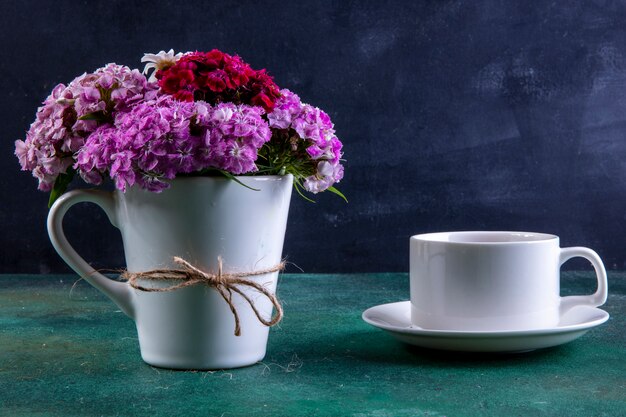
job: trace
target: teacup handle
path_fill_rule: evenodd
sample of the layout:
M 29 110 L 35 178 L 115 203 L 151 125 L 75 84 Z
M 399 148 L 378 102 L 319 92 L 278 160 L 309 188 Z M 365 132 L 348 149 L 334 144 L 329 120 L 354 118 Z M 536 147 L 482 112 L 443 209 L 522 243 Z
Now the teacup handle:
M 65 236 L 62 223 L 65 215 L 72 206 L 81 202 L 89 202 L 98 205 L 107 215 L 111 223 L 117 227 L 115 208 L 115 201 L 112 193 L 94 190 L 75 190 L 65 194 L 58 198 L 49 211 L 47 222 L 48 232 L 51 241 L 56 251 L 67 264 L 80 276 L 92 285 L 101 291 L 119 306 L 122 311 L 130 317 L 134 318 L 133 295 L 129 286 L 125 283 L 112 280 L 97 271 L 80 256 L 70 244 Z
M 595 307 L 603 305 L 607 301 L 608 289 L 607 274 L 603 262 L 596 252 L 586 247 L 570 247 L 568 248 L 562 248 L 560 254 L 560 265 L 562 265 L 567 261 L 575 257 L 581 257 L 589 260 L 594 267 L 597 279 L 597 289 L 595 293 L 590 295 L 582 295 L 561 297 L 561 309 L 564 311 L 572 307 L 580 305 Z

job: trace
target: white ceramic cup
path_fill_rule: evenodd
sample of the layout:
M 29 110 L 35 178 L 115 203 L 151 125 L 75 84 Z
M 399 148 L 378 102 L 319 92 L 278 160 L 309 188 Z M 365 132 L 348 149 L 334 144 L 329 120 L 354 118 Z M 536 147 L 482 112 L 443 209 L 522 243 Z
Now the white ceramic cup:
M 607 296 L 607 275 L 601 259 L 593 250 L 582 247 L 560 248 L 558 236 L 548 234 L 525 232 L 480 232 L 447 232 L 416 235 L 410 238 L 410 279 L 411 319 L 413 324 L 426 329 L 469 331 L 512 331 L 553 327 L 558 325 L 559 318 L 566 310 L 581 305 L 596 307 L 605 303 Z M 560 266 L 572 257 L 584 257 L 592 263 L 597 277 L 597 291 L 591 295 L 560 297 Z
M 147 292 L 136 290 L 127 283 L 112 280 L 98 272 L 85 261 L 68 242 L 63 229 L 63 217 L 73 205 L 82 202 L 95 203 L 103 209 L 113 225 L 121 232 L 128 272 L 139 272 L 165 268 L 180 269 L 171 258 L 181 256 L 202 270 L 216 273 L 218 256 L 224 260 L 224 272 L 246 272 L 269 268 L 278 264 L 281 260 L 293 179 L 292 175 L 282 176 L 242 176 L 237 179 L 258 192 L 223 177 L 190 177 L 173 179 L 169 188 L 160 193 L 152 193 L 134 186 L 125 193 L 88 190 L 75 190 L 62 195 L 51 208 L 48 218 L 48 229 L 52 244 L 67 264 L 83 278 L 110 297 L 136 324 L 142 357 L 150 365 L 176 369 L 219 369 L 240 367 L 254 364 L 265 356 L 269 329 L 260 322 L 246 300 L 237 293 L 232 293 L 232 302 L 239 315 L 242 335 L 234 335 L 235 320 L 229 305 L 214 288 L 197 285 L 169 292 Z M 261 316 L 269 319 L 272 315 L 273 304 L 251 287 L 239 286 L 240 291 L 253 301 Z M 278 272 L 248 277 L 273 293 L 277 286 Z M 139 282 L 144 286 L 161 285 L 149 282 Z

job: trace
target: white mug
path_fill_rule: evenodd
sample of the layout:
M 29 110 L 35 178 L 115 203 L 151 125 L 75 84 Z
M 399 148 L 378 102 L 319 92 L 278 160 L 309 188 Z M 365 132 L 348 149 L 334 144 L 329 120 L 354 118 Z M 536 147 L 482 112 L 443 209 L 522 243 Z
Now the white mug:
M 235 320 L 229 305 L 214 288 L 202 284 L 167 292 L 145 292 L 134 289 L 129 283 L 112 280 L 96 271 L 75 250 L 66 239 L 63 229 L 63 217 L 74 204 L 82 202 L 95 203 L 103 209 L 112 223 L 121 232 L 128 272 L 139 272 L 165 268 L 180 269 L 173 261 L 173 256 L 180 256 L 202 270 L 213 273 L 217 271 L 218 256 L 224 259 L 224 272 L 246 272 L 269 268 L 280 263 L 290 201 L 293 177 L 288 176 L 242 176 L 237 179 L 248 187 L 222 177 L 189 177 L 172 180 L 170 188 L 156 194 L 133 186 L 126 193 L 76 189 L 61 196 L 50 210 L 48 221 L 49 234 L 54 247 L 71 268 L 87 281 L 110 297 L 136 324 L 142 358 L 151 365 L 177 369 L 218 369 L 239 367 L 254 364 L 265 356 L 269 329 L 260 323 L 250 306 L 240 294 L 232 293 L 232 302 L 239 315 L 242 335 L 234 335 Z M 250 287 L 240 287 L 240 291 L 253 301 L 262 317 L 271 318 L 273 304 Z M 278 272 L 249 277 L 272 293 L 277 287 Z M 144 287 L 161 284 L 140 282 Z
M 427 329 L 469 331 L 499 331 L 550 328 L 558 325 L 559 317 L 570 308 L 580 305 L 596 307 L 605 303 L 607 296 L 607 275 L 601 259 L 593 250 L 582 247 L 560 248 L 558 236 L 548 234 L 525 232 L 480 232 L 447 232 L 416 235 L 410 238 L 410 280 L 411 320 L 414 325 Z M 591 295 L 560 297 L 560 266 L 572 257 L 584 257 L 592 263 L 597 277 L 597 291 Z

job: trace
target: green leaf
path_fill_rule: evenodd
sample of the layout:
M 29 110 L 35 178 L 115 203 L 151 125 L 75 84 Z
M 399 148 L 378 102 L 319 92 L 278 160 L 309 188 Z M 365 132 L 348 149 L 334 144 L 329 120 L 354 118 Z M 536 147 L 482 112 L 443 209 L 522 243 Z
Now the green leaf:
M 48 204 L 48 208 L 51 208 L 54 203 L 66 190 L 68 186 L 72 180 L 75 174 L 75 170 L 73 168 L 69 168 L 66 173 L 63 173 L 58 176 L 51 191 Z
M 253 188 L 247 185 L 242 182 L 232 174 L 226 171 L 220 170 L 220 171 L 224 176 L 249 189 L 255 191 L 260 191 L 260 189 Z
M 106 117 L 102 111 L 97 111 L 99 112 L 88 113 L 78 118 L 78 120 L 89 120 L 102 121 L 106 120 Z
M 333 186 L 332 186 L 327 189 L 327 190 L 337 195 L 343 199 L 347 204 L 348 202 L 348 201 L 344 194 L 338 190 L 338 189 Z
M 300 196 L 301 197 L 307 201 L 311 203 L 316 203 L 315 201 L 307 197 L 303 194 L 301 190 L 302 186 L 300 181 L 296 178 L 294 178 L 294 184 L 293 182 L 294 188 Z

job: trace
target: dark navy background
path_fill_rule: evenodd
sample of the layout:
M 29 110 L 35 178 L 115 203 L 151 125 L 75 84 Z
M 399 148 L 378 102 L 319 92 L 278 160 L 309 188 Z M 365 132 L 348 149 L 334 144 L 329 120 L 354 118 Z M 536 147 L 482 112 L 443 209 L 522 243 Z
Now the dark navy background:
M 624 269 L 626 260 L 626 5 L 624 1 L 393 1 L 101 1 L 3 1 L 0 6 L 0 115 L 3 127 L 0 154 L 0 272 L 46 273 L 68 270 L 49 244 L 45 228 L 47 195 L 36 190 L 36 180 L 21 170 L 13 153 L 15 140 L 24 136 L 39 104 L 55 85 L 112 62 L 139 68 L 143 52 L 221 49 L 241 56 L 255 67 L 268 69 L 279 85 L 292 89 L 306 101 L 328 111 L 345 146 L 346 177 L 338 186 L 350 199 L 349 205 L 330 194 L 319 195 L 315 205 L 293 196 L 284 254 L 307 272 L 400 271 L 408 270 L 408 237 L 421 232 L 470 229 L 543 231 L 561 235 L 562 245 L 585 245 L 597 250 L 610 269 Z M 85 205 L 74 208 L 65 224 L 71 241 L 95 267 L 120 268 L 124 263 L 119 235 L 96 207 Z M 569 267 L 587 267 L 582 260 Z

